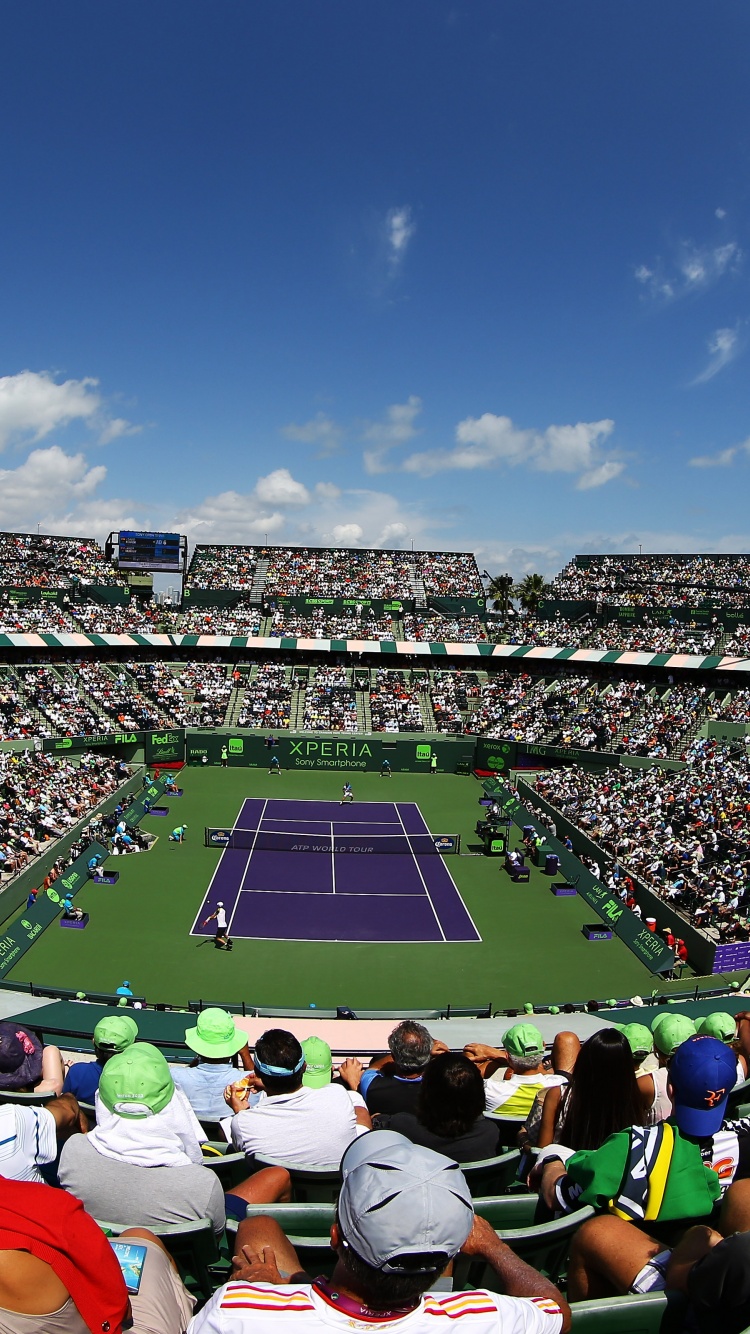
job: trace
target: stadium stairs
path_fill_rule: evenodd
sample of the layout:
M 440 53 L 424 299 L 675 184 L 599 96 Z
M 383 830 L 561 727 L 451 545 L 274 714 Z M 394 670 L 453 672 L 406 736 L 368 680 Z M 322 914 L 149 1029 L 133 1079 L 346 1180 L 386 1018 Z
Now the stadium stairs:
M 261 558 L 257 563 L 253 578 L 253 582 L 250 589 L 249 600 L 252 603 L 261 603 L 263 602 L 269 562 L 267 558 Z

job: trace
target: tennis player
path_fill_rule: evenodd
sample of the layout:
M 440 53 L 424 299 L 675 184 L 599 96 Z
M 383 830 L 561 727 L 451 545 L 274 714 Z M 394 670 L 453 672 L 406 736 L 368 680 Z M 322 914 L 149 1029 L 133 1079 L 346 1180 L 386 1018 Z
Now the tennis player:
M 204 926 L 215 919 L 216 924 L 214 941 L 216 948 L 231 950 L 232 944 L 227 935 L 228 923 L 223 901 L 218 901 L 216 909 L 202 924 Z
M 340 802 L 341 806 L 346 802 L 353 802 L 354 798 L 352 788 L 350 782 L 346 782 L 343 786 L 342 793 L 342 798 Z

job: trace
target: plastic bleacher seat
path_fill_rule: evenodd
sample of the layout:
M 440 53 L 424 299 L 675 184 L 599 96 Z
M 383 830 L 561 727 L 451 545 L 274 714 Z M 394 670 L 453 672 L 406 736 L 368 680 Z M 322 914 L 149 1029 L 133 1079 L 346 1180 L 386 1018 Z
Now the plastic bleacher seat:
M 515 1148 L 519 1131 L 525 1123 L 526 1118 L 502 1117 L 502 1107 L 496 1113 L 486 1110 L 483 1116 L 497 1126 L 499 1130 L 499 1142 L 508 1149 Z
M 29 1107 L 39 1107 L 44 1106 L 55 1098 L 56 1094 L 52 1092 L 32 1092 L 0 1091 L 0 1105 L 11 1103 Z
M 179 1267 L 181 1275 L 189 1288 L 197 1289 L 206 1300 L 211 1296 L 219 1280 L 212 1277 L 210 1268 L 220 1261 L 219 1245 L 210 1219 L 203 1218 L 198 1220 L 172 1225 L 149 1225 L 149 1230 L 158 1236 Z M 96 1220 L 100 1227 L 111 1236 L 116 1237 L 133 1225 Z
M 247 1170 L 252 1171 L 252 1164 L 257 1169 L 269 1166 L 281 1166 L 289 1172 L 291 1178 L 293 1199 L 295 1203 L 304 1203 L 331 1204 L 336 1202 L 341 1184 L 340 1168 L 338 1164 L 332 1164 L 319 1167 L 299 1165 L 279 1158 L 274 1160 L 255 1153 Z
M 246 1180 L 251 1172 L 246 1155 L 242 1152 L 223 1152 L 229 1147 L 224 1141 L 224 1144 L 203 1145 L 204 1159 L 204 1165 L 210 1169 L 218 1176 L 224 1191 L 231 1191 L 233 1186 L 237 1185 Z M 207 1154 L 205 1149 L 214 1150 L 214 1152 Z
M 681 1294 L 673 1293 L 656 1292 L 652 1293 L 595 1299 L 571 1305 L 573 1334 L 659 1334 L 665 1316 L 669 1310 L 671 1328 L 673 1313 L 676 1318 L 679 1310 L 684 1315 L 685 1300 Z M 682 1321 L 675 1320 L 675 1327 L 682 1328 Z
M 487 1217 L 498 1234 L 518 1256 L 556 1282 L 564 1269 L 572 1237 L 583 1222 L 594 1216 L 594 1210 L 588 1206 L 551 1222 L 534 1225 L 533 1218 L 539 1200 L 535 1194 L 478 1199 L 474 1201 L 475 1212 Z M 498 1292 L 498 1280 L 490 1266 L 484 1260 L 460 1256 L 455 1260 L 454 1289 L 485 1287 Z
M 299 1256 L 303 1268 L 312 1273 L 330 1276 L 336 1263 L 336 1256 L 330 1246 L 330 1230 L 335 1217 L 335 1206 L 330 1203 L 248 1205 L 247 1217 L 269 1217 L 277 1221 Z M 227 1219 L 226 1231 L 231 1253 L 239 1224 L 236 1219 Z
M 221 1121 L 199 1118 L 201 1127 L 205 1136 L 205 1141 L 211 1143 L 226 1144 L 227 1140 Z
M 515 1182 L 520 1158 L 520 1150 L 511 1150 L 495 1157 L 461 1164 L 461 1169 L 467 1181 L 473 1197 L 500 1194 Z

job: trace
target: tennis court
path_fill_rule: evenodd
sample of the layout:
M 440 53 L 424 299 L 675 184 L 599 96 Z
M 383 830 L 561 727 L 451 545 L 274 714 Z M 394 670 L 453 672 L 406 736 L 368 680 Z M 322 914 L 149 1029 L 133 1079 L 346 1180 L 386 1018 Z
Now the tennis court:
M 412 802 L 361 802 L 343 806 L 334 801 L 249 798 L 243 802 L 191 931 L 195 935 L 213 935 L 213 924 L 201 925 L 222 900 L 229 920 L 229 932 L 234 938 L 350 942 L 473 942 L 481 940 L 449 870 L 436 848 L 418 805 Z

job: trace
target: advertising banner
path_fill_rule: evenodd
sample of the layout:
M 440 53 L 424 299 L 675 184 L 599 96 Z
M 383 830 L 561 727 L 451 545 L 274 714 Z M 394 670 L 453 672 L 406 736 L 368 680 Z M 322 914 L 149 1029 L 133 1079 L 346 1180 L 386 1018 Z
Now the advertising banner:
M 4 976 L 30 948 L 39 935 L 58 917 L 61 911 L 61 901 L 64 895 L 69 892 L 74 895 L 88 879 L 88 861 L 96 853 L 103 858 L 107 856 L 107 850 L 100 843 L 93 843 L 72 864 L 65 873 L 46 894 L 41 895 L 33 906 L 25 909 L 8 927 L 0 939 L 0 977 Z
M 381 599 L 303 596 L 277 596 L 272 593 L 267 593 L 264 598 L 265 604 L 270 607 L 293 610 L 307 616 L 312 616 L 318 608 L 331 614 L 356 613 L 360 607 L 363 614 L 362 618 L 365 625 L 370 617 L 380 618 L 384 616 L 399 616 L 404 612 L 413 610 L 414 604 L 413 599 L 396 598 L 392 599 Z
M 659 936 L 651 932 L 645 924 L 592 875 L 564 845 L 550 833 L 507 788 L 497 795 L 502 812 L 520 828 L 530 824 L 543 837 L 549 849 L 558 856 L 562 872 L 568 883 L 575 885 L 577 892 L 594 911 L 652 973 L 662 973 L 671 969 L 674 962 L 674 954 Z
M 485 618 L 486 610 L 486 603 L 484 595 L 474 595 L 470 594 L 462 597 L 444 596 L 427 596 L 427 604 L 429 608 L 442 614 L 457 617 L 475 615 Z
M 143 744 L 147 733 L 141 731 L 129 732 L 84 735 L 72 737 L 52 738 L 44 738 L 42 744 L 43 752 L 52 754 L 79 753 L 90 750 L 101 749 L 114 749 L 130 747 L 136 747 Z
M 157 732 L 149 732 L 145 734 L 145 760 L 148 765 L 182 762 L 185 758 L 185 729 L 176 728 Z
M 358 736 L 324 733 L 302 734 L 274 733 L 276 745 L 268 747 L 266 737 L 256 734 L 233 734 L 188 731 L 186 737 L 186 759 L 188 763 L 220 764 L 222 747 L 226 745 L 228 767 L 268 768 L 273 754 L 277 757 L 282 770 L 309 770 L 368 771 L 379 770 L 386 758 L 393 772 L 430 772 L 434 755 L 438 772 L 455 773 L 458 765 L 473 764 L 474 740 L 470 737 L 422 740 L 387 736 Z

